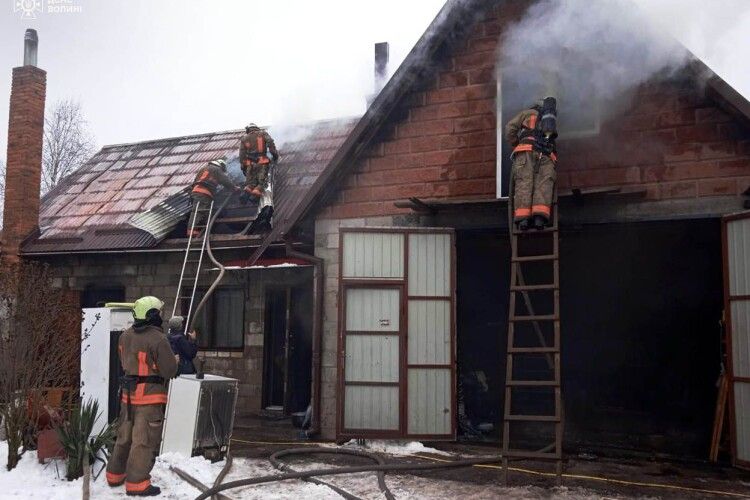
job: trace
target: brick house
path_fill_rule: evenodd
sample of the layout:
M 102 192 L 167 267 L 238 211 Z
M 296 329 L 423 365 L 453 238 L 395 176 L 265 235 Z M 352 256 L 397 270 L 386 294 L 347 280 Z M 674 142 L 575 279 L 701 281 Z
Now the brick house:
M 494 440 L 502 417 L 510 265 L 507 217 L 508 146 L 501 141 L 500 125 L 517 110 L 503 102 L 503 75 L 496 70 L 498 45 L 504 30 L 522 14 L 522 7 L 502 0 L 449 1 L 361 119 L 325 123 L 283 148 L 274 229 L 265 236 L 215 236 L 222 261 L 238 264 L 221 289 L 224 298 L 209 308 L 210 343 L 204 346 L 209 368 L 241 379 L 241 411 L 280 406 L 296 412 L 310 400 L 315 410 L 313 430 L 324 438 L 373 437 L 455 439 L 467 422 L 484 430 L 481 439 Z M 640 86 L 625 111 L 597 122 L 589 133 L 559 138 L 558 186 L 561 228 L 561 303 L 566 446 L 575 449 L 616 449 L 704 455 L 710 437 L 720 363 L 721 321 L 726 281 L 722 261 L 722 216 L 743 210 L 750 181 L 750 103 L 716 76 L 703 84 L 698 63 L 676 75 Z M 38 232 L 22 241 L 6 239 L 5 254 L 19 244 L 21 256 L 51 263 L 64 286 L 81 291 L 83 304 L 154 293 L 173 303 L 180 258 L 179 223 L 165 228 L 161 239 L 135 230 L 128 223 L 132 216 L 177 195 L 191 180 L 193 172 L 212 155 L 235 150 L 237 131 L 107 147 L 42 201 Z M 278 360 L 279 334 L 292 328 L 300 329 L 298 382 L 277 378 L 289 368 L 269 369 Z M 8 190 L 15 171 L 9 153 Z M 26 207 L 29 196 L 8 198 Z M 231 313 L 221 303 L 236 304 Z

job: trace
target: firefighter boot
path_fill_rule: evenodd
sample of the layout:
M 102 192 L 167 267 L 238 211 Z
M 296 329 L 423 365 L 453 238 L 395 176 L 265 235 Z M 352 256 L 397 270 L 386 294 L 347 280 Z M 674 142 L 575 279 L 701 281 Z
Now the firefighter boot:
M 159 487 L 150 484 L 147 488 L 141 491 L 126 491 L 127 496 L 140 496 L 144 497 L 149 496 L 155 496 L 160 495 L 161 491 Z
M 548 225 L 548 221 L 547 218 L 542 215 L 534 215 L 533 222 L 534 228 L 538 230 L 542 230 L 543 229 Z
M 530 219 L 526 218 L 521 220 L 516 223 L 519 231 L 527 231 L 530 227 Z

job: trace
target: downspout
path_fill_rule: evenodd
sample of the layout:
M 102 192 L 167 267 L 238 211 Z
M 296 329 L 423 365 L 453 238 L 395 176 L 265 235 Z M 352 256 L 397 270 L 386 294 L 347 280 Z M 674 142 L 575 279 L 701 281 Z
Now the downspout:
M 310 254 L 294 250 L 289 240 L 285 240 L 286 253 L 289 257 L 298 258 L 309 262 L 314 265 L 313 288 L 313 317 L 312 340 L 312 359 L 311 392 L 312 416 L 310 428 L 306 432 L 308 438 L 320 434 L 321 425 L 320 416 L 321 360 L 323 321 L 324 277 L 323 259 Z

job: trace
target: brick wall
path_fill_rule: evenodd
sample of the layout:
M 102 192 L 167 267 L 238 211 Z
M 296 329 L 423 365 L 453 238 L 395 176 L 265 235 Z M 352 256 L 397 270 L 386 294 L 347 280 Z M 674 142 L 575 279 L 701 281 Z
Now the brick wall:
M 311 268 L 297 269 L 292 268 L 245 271 L 229 271 L 222 282 L 222 286 L 242 286 L 246 292 L 244 335 L 244 349 L 240 351 L 201 351 L 206 360 L 205 371 L 239 379 L 238 415 L 256 413 L 261 409 L 262 399 L 265 293 L 266 285 L 287 285 L 294 286 L 312 282 L 312 272 Z M 182 263 L 182 255 L 175 253 L 142 253 L 118 255 L 113 254 L 53 257 L 46 259 L 56 275 L 56 285 L 83 292 L 88 286 L 114 287 L 124 286 L 126 301 L 132 301 L 144 295 L 155 295 L 165 302 L 163 317 L 166 321 L 171 315 L 176 288 Z M 211 279 L 203 277 L 198 286 L 208 286 Z M 210 278 L 215 277 L 215 272 L 211 272 Z
M 497 136 L 495 67 L 501 31 L 519 12 L 504 9 L 502 17 L 493 9 L 470 30 L 467 40 L 452 50 L 443 51 L 434 62 L 435 74 L 405 95 L 376 140 L 344 179 L 334 198 L 319 214 L 325 218 L 361 217 L 403 213 L 392 202 L 410 197 L 429 198 L 467 198 L 494 199 L 495 192 Z M 598 135 L 574 140 L 559 140 L 559 185 L 560 189 L 631 185 L 642 185 L 647 191 L 647 200 L 737 195 L 750 185 L 750 132 L 706 98 L 702 87 L 694 81 L 686 81 L 683 76 L 668 83 L 645 85 L 618 105 L 618 112 L 609 114 Z M 504 110 L 506 119 L 519 110 Z
M 18 248 L 23 239 L 37 227 L 39 210 L 43 128 L 46 87 L 46 72 L 33 66 L 24 66 L 13 69 L 9 117 L 3 235 L 2 249 L 3 257 L 11 261 L 18 259 Z

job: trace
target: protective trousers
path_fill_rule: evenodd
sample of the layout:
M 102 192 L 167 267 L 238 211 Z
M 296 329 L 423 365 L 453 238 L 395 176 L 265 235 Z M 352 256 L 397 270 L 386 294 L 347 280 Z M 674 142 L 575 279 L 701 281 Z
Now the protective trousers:
M 268 182 L 270 163 L 257 163 L 251 162 L 249 166 L 246 169 L 246 188 L 253 189 L 258 188 L 262 191 L 266 190 L 268 186 Z
M 212 201 L 212 198 L 198 193 L 191 194 L 192 204 L 192 209 L 190 218 L 187 226 L 188 233 L 194 226 L 196 231 L 202 231 L 204 226 L 208 223 L 208 210 Z
M 514 181 L 513 205 L 514 209 L 514 221 L 519 221 L 538 214 L 549 220 L 551 212 L 552 199 L 556 175 L 554 162 L 547 156 L 534 151 L 528 152 L 516 152 L 513 157 L 512 173 Z
M 153 467 L 160 448 L 163 422 L 163 405 L 130 405 L 131 415 L 128 414 L 128 404 L 123 402 L 121 406 L 116 440 L 113 452 L 108 462 L 106 475 L 109 485 L 120 485 L 124 480 L 126 492 L 140 492 L 146 490 L 150 485 L 150 472 Z

